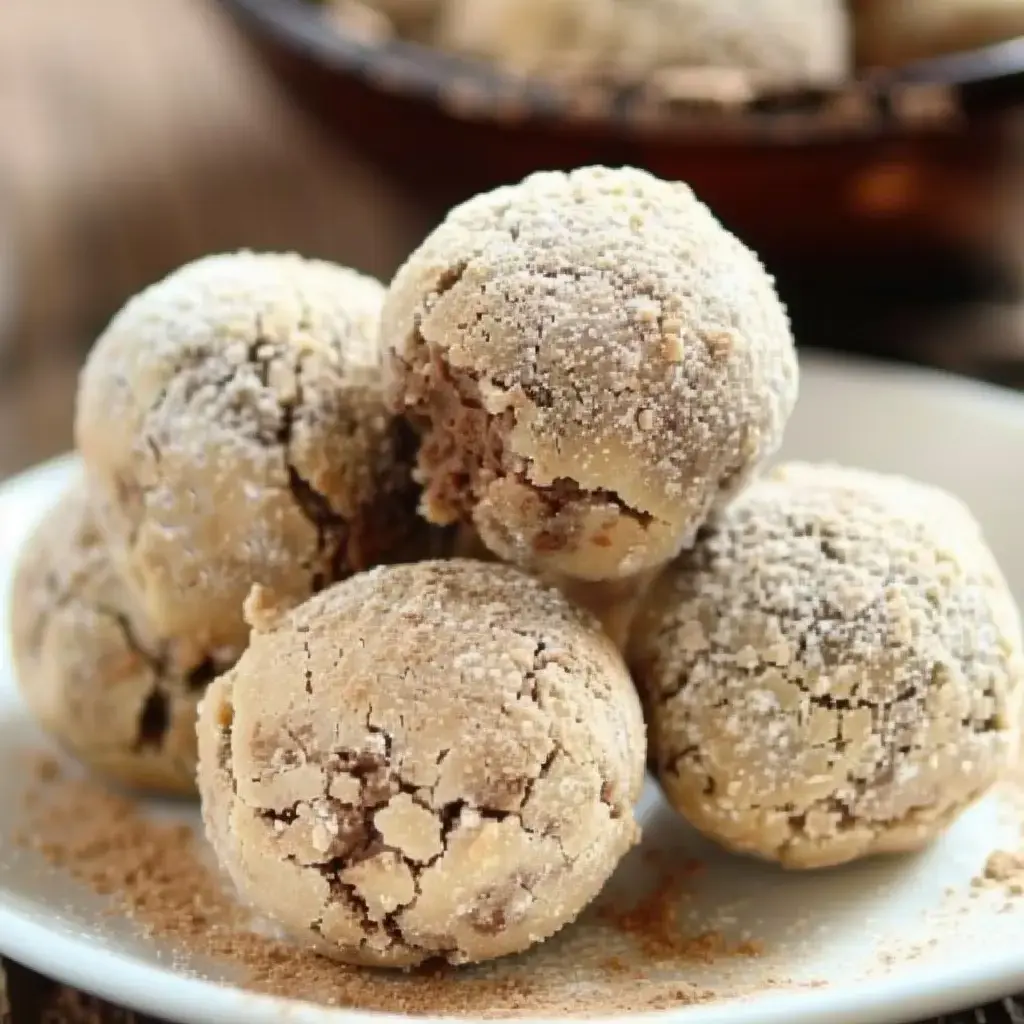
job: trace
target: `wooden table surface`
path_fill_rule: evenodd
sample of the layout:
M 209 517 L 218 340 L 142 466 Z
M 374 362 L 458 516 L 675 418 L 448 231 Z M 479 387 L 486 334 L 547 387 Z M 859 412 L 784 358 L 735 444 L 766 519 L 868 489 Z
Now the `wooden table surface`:
M 387 175 L 323 140 L 284 100 L 254 65 L 232 31 L 204 0 L 3 0 L 0 22 L 0 446 L 0 478 L 70 447 L 75 379 L 88 344 L 125 297 L 184 261 L 204 253 L 235 248 L 290 249 L 334 259 L 386 277 L 441 213 L 390 182 Z M 804 341 L 929 363 L 1024 388 L 1024 308 L 1014 293 L 965 285 L 960 277 L 930 281 L 919 293 L 857 295 L 808 278 L 805 271 L 781 272 L 781 286 Z M 140 1024 L 147 1019 L 54 983 L 12 962 L 3 962 L 9 1007 L 0 988 L 0 1021 L 15 1024 Z M 1008 1000 L 945 1020 L 1024 1024 L 1024 1003 Z

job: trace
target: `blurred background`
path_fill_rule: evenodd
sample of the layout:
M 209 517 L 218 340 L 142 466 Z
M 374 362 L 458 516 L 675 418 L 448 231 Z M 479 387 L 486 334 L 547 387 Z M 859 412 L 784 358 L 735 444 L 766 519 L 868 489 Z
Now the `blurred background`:
M 790 307 L 801 344 L 850 349 L 939 366 L 1024 387 L 1024 56 L 1023 0 L 698 0 L 155 0 L 2 0 L 0 36 L 0 477 L 69 447 L 75 375 L 94 337 L 129 294 L 202 253 L 238 248 L 291 249 L 339 261 L 386 278 L 452 202 L 537 168 L 632 163 L 690 181 L 723 219 L 762 254 Z M 744 11 L 775 11 L 775 22 L 744 27 Z M 700 21 L 700 8 L 727 13 Z

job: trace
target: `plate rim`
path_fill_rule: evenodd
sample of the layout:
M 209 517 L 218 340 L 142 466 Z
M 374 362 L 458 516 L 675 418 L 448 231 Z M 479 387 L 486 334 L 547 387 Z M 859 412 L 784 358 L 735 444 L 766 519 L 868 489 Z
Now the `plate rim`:
M 89 944 L 88 937 L 52 930 L 14 898 L 0 896 L 0 953 L 54 980 L 134 1010 L 185 1024 L 256 1024 L 286 1019 L 302 1024 L 428 1024 L 479 1018 L 444 1016 L 413 1016 L 315 1004 L 256 992 L 139 961 L 119 951 Z M 884 1024 L 895 1019 L 925 1018 L 1006 998 L 1024 988 L 1024 951 L 1010 951 L 958 961 L 955 970 L 944 969 L 946 964 L 906 962 L 888 973 L 826 988 L 795 987 L 761 991 L 663 1010 L 584 1018 L 592 1024 L 617 1024 L 637 1020 L 684 1024 Z M 940 391 L 943 397 L 973 406 L 983 401 L 987 416 L 1005 417 L 1007 429 L 1024 432 L 1024 396 L 1010 390 L 947 373 L 845 355 L 801 353 L 801 372 L 836 383 L 856 380 L 858 387 L 883 385 L 895 390 Z M 75 472 L 77 456 L 65 453 L 0 483 L 0 522 L 5 509 L 27 502 L 41 508 Z M 508 1017 L 507 1024 L 553 1024 L 554 1017 Z

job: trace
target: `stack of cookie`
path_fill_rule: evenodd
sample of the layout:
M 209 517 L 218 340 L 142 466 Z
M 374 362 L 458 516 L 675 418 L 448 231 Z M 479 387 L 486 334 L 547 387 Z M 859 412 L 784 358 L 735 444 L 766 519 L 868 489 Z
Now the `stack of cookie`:
M 22 688 L 40 720 L 92 765 L 122 781 L 183 789 L 194 786 L 198 713 L 198 780 L 208 838 L 242 896 L 303 942 L 350 963 L 407 967 L 435 957 L 459 964 L 514 953 L 553 934 L 587 906 L 639 835 L 633 816 L 646 764 L 645 721 L 664 794 L 688 820 L 727 847 L 800 868 L 923 846 L 991 785 L 1017 754 L 1024 665 L 1019 615 L 974 519 L 956 499 L 914 482 L 828 466 L 789 465 L 758 475 L 778 447 L 797 398 L 798 368 L 787 318 L 763 266 L 686 188 L 635 170 L 592 169 L 536 175 L 455 208 L 384 288 L 343 269 L 281 256 L 219 256 L 187 267 L 129 303 L 100 340 L 83 374 L 77 424 L 85 475 L 34 537 L 15 582 L 15 645 Z

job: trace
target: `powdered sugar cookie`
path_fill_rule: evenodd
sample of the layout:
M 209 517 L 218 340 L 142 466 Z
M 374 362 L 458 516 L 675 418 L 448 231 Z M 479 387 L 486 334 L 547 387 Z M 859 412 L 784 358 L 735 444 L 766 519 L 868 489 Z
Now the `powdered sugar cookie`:
M 518 952 L 560 930 L 593 898 L 639 834 L 631 812 L 644 778 L 645 741 L 640 705 L 619 654 L 590 617 L 578 611 L 555 590 L 509 566 L 456 560 L 376 569 L 338 584 L 288 614 L 277 615 L 271 596 L 257 591 L 249 605 L 255 628 L 252 644 L 234 670 L 215 683 L 201 709 L 200 780 L 206 826 L 221 863 L 250 903 L 322 952 L 353 963 L 407 967 L 437 956 L 459 964 Z
M 116 564 L 153 625 L 164 635 L 215 645 L 245 643 L 242 604 L 253 583 L 261 583 L 297 602 L 332 581 L 385 559 L 407 536 L 415 516 L 403 428 L 384 408 L 377 331 L 383 291 L 380 283 L 338 266 L 292 256 L 243 253 L 208 257 L 182 268 L 128 302 L 95 345 L 82 375 L 76 429 L 97 517 Z
M 913 850 L 925 846 L 1017 758 L 1023 681 L 1020 625 L 1014 602 L 974 519 L 959 501 L 936 489 L 898 478 L 833 467 L 791 464 L 754 484 L 706 529 L 694 550 L 681 556 L 653 587 L 635 624 L 629 658 L 647 705 L 652 742 L 665 794 L 689 821 L 725 845 L 797 868 L 830 865 L 875 853 Z

